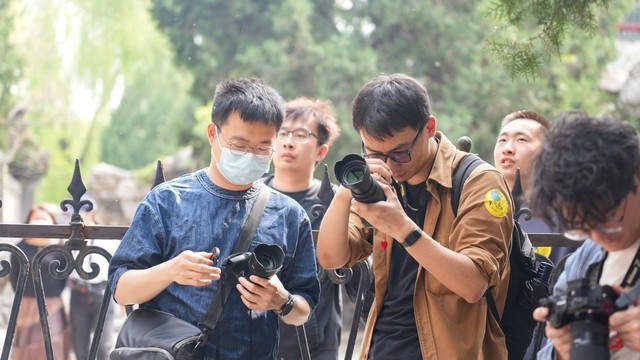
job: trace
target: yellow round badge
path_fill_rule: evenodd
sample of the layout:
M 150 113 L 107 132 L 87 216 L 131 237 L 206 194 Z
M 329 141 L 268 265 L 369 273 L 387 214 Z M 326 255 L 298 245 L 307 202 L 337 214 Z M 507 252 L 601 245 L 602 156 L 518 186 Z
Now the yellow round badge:
M 486 193 L 484 203 L 486 208 L 490 214 L 496 217 L 505 217 L 508 212 L 508 204 L 507 200 L 505 196 L 502 192 L 497 189 L 492 189 Z

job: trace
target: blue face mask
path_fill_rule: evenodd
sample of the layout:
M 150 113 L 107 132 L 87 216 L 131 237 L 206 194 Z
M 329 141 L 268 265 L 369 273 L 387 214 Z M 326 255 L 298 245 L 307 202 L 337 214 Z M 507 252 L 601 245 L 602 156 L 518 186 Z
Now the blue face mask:
M 220 145 L 221 151 L 220 159 L 216 163 L 217 168 L 226 179 L 233 184 L 238 185 L 248 185 L 259 179 L 265 173 L 269 171 L 272 155 L 259 155 L 248 152 L 242 155 L 236 155 L 232 154 L 230 149 Z M 216 134 L 219 145 L 220 141 L 218 135 Z

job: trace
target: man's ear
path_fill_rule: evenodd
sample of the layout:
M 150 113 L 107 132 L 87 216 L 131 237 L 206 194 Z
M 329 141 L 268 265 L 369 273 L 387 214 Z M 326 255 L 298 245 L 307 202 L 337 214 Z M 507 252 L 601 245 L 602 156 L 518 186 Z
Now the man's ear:
M 316 163 L 318 163 L 324 159 L 328 153 L 329 147 L 327 144 L 322 144 L 324 145 L 319 146 L 317 150 L 316 159 Z
M 214 143 L 213 142 L 217 132 L 217 125 L 212 122 L 211 121 L 208 125 L 207 131 L 208 139 L 210 146 L 213 146 Z
M 435 136 L 436 128 L 436 121 L 435 117 L 431 116 L 427 119 L 427 121 L 425 126 L 427 131 L 427 132 L 429 135 L 429 137 L 431 137 Z

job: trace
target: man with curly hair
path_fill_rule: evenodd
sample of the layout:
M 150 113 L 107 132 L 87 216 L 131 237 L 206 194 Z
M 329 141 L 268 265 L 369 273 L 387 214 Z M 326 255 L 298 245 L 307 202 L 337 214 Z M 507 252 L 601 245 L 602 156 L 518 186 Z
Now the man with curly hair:
M 570 112 L 562 116 L 549 130 L 545 144 L 535 159 L 532 204 L 549 221 L 557 220 L 566 230 L 566 238 L 585 242 L 570 258 L 554 289 L 554 296 L 566 295 L 569 281 L 580 279 L 588 279 L 600 285 L 609 285 L 622 291 L 636 283 L 640 273 L 640 192 L 640 148 L 637 131 L 627 122 L 607 117 L 593 117 L 581 112 Z M 610 336 L 608 353 L 612 359 L 637 359 L 640 353 L 640 308 L 633 306 L 628 309 L 616 312 L 609 317 Z M 580 345 L 580 338 L 571 336 L 572 323 L 556 328 L 547 323 L 546 333 L 550 341 L 538 354 L 538 359 L 569 359 L 573 347 Z M 535 320 L 544 321 L 549 314 L 549 309 L 542 307 L 533 312 Z

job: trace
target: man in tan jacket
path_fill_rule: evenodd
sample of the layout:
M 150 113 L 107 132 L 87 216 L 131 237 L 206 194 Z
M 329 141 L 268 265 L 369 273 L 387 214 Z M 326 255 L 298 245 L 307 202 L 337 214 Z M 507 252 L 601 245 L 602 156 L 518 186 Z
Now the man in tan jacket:
M 326 213 L 320 229 L 317 253 L 320 264 L 328 269 L 352 265 L 374 253 L 375 299 L 369 315 L 363 341 L 362 359 L 416 358 L 431 359 L 500 359 L 508 357 L 503 335 L 498 323 L 489 312 L 484 294 L 491 289 L 501 314 L 508 287 L 510 242 L 513 224 L 513 207 L 509 189 L 502 175 L 488 164 L 479 165 L 469 176 L 460 197 L 458 216 L 454 215 L 451 204 L 452 176 L 466 153 L 460 151 L 440 132 L 436 131 L 436 119 L 432 116 L 427 91 L 417 80 L 402 74 L 377 76 L 359 91 L 353 103 L 353 125 L 362 137 L 362 151 L 373 177 L 383 190 L 386 200 L 370 203 L 356 201 L 348 189 L 341 186 Z M 392 179 L 397 182 L 397 192 L 393 192 Z M 363 226 L 364 218 L 372 227 Z

